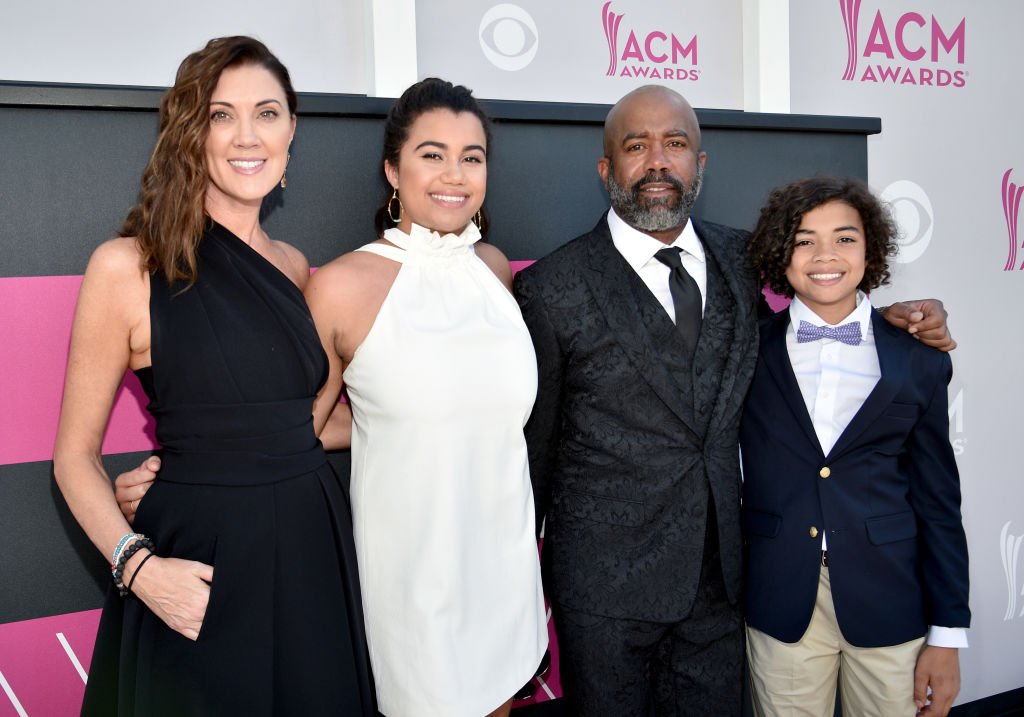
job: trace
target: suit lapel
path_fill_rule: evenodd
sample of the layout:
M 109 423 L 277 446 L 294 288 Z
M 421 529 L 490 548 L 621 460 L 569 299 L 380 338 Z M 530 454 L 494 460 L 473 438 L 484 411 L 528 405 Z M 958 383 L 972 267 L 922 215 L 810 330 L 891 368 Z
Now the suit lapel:
M 757 337 L 753 282 L 741 265 L 742 257 L 736 257 L 729 252 L 726 244 L 707 227 L 697 220 L 691 219 L 707 255 L 708 273 L 708 297 L 711 297 L 714 285 L 712 277 L 717 274 L 719 286 L 731 301 L 730 338 L 721 346 L 710 347 L 713 351 L 726 357 L 719 385 L 712 387 L 706 385 L 703 389 L 716 399 L 707 430 L 716 430 L 718 426 L 729 424 L 733 416 L 741 410 L 746 390 L 736 391 L 737 380 L 747 381 L 752 374 L 756 357 L 756 343 Z M 696 362 L 700 366 L 706 365 L 706 358 L 701 355 L 708 347 L 703 340 L 698 343 Z M 713 308 L 709 301 L 708 307 Z
M 592 234 L 593 238 L 584 275 L 599 308 L 604 315 L 610 330 L 636 369 L 638 374 L 691 431 L 696 434 L 692 404 L 692 391 L 687 372 L 675 370 L 682 342 L 671 320 L 643 282 L 614 246 L 606 219 L 602 219 Z
M 881 377 L 838 440 L 829 455 L 831 459 L 849 448 L 864 431 L 877 420 L 881 413 L 891 404 L 894 397 L 907 380 L 909 372 L 909 354 L 899 348 L 895 329 L 873 308 L 871 317 L 876 349 L 878 353 Z
M 822 454 L 822 449 L 789 358 L 786 342 L 786 332 L 790 324 L 788 309 L 760 325 L 764 333 L 760 345 L 760 359 L 772 378 L 778 386 L 788 408 L 810 443 Z

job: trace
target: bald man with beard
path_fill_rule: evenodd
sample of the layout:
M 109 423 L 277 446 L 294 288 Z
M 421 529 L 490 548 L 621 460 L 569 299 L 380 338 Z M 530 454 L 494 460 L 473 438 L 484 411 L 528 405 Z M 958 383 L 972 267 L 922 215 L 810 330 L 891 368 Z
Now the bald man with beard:
M 539 393 L 527 430 L 538 526 L 546 519 L 543 567 L 560 646 L 561 674 L 570 715 L 732 715 L 740 713 L 744 653 L 741 590 L 740 468 L 737 441 L 742 405 L 755 366 L 760 293 L 744 252 L 748 233 L 691 217 L 707 161 L 695 112 L 681 95 L 663 86 L 644 86 L 627 94 L 609 111 L 604 128 L 604 153 L 597 168 L 612 206 L 591 231 L 571 241 L 517 275 L 514 289 L 537 349 Z M 893 323 L 908 325 L 936 345 L 952 348 L 940 303 L 921 302 L 889 311 Z

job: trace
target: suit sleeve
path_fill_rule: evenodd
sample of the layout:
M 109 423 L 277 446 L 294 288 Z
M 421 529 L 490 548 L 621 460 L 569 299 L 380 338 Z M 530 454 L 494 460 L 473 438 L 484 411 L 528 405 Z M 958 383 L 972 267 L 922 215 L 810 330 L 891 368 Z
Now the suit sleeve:
M 924 374 L 936 376 L 934 390 L 924 413 L 914 427 L 907 445 L 907 466 L 910 476 L 911 503 L 917 520 L 922 587 L 925 598 L 925 613 L 928 624 L 949 627 L 968 627 L 970 622 L 968 552 L 960 509 L 961 497 L 959 476 L 949 436 L 947 387 L 952 375 L 951 360 L 945 353 L 932 356 L 941 362 L 941 371 Z
M 543 301 L 529 275 L 521 272 L 515 277 L 514 292 L 533 340 L 538 366 L 538 392 L 533 409 L 525 429 L 536 514 L 536 529 L 539 536 L 549 504 L 553 476 L 556 466 L 561 427 L 561 404 L 563 392 L 564 360 L 557 336 Z

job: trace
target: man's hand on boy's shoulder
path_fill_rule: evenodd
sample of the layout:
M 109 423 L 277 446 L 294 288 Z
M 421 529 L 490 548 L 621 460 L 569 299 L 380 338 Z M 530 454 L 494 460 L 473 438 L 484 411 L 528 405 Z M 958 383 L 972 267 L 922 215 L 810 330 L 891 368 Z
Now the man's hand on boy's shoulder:
M 945 352 L 950 352 L 958 345 L 949 332 L 947 320 L 948 315 L 941 301 L 937 299 L 923 299 L 898 302 L 879 309 L 890 324 L 906 330 L 927 345 Z
M 914 699 L 917 706 L 919 715 L 945 717 L 949 712 L 960 688 L 959 649 L 926 645 L 921 651 L 916 664 L 914 680 Z M 930 686 L 931 694 L 927 694 Z

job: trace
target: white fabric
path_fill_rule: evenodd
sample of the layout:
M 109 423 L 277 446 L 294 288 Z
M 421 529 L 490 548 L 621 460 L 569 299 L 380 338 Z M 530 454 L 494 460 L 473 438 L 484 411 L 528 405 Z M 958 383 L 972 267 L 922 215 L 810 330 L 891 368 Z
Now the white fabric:
M 538 389 L 533 345 L 514 298 L 473 251 L 480 234 L 472 223 L 461 235 L 440 236 L 414 224 L 410 236 L 394 228 L 383 235 L 398 248 L 374 243 L 360 248 L 403 263 L 370 331 L 344 372 L 353 414 L 351 495 L 355 538 L 370 654 L 380 709 L 387 716 L 481 717 L 501 705 L 532 677 L 548 643 L 534 527 L 534 510 L 523 429 Z
M 687 222 L 682 232 L 671 244 L 667 245 L 655 238 L 630 226 L 615 213 L 614 209 L 609 209 L 608 222 L 614 246 L 648 287 L 675 323 L 675 309 L 669 287 L 670 268 L 654 257 L 656 253 L 667 246 L 678 247 L 683 250 L 680 256 L 684 268 L 695 281 L 700 291 L 703 311 L 706 305 L 707 285 L 707 270 L 705 253 L 691 221 Z
M 828 454 L 876 385 L 881 375 L 879 361 L 871 323 L 871 305 L 862 292 L 857 292 L 857 309 L 837 324 L 828 324 L 795 296 L 789 308 L 790 324 L 786 339 L 790 360 L 806 406 L 824 454 Z M 853 321 L 860 321 L 862 341 L 858 346 L 850 346 L 834 339 L 822 339 L 801 344 L 797 341 L 796 330 L 802 320 L 815 324 L 836 326 Z M 934 646 L 964 648 L 968 646 L 966 629 L 931 626 L 927 643 Z M 827 550 L 826 531 L 822 531 L 822 549 Z

